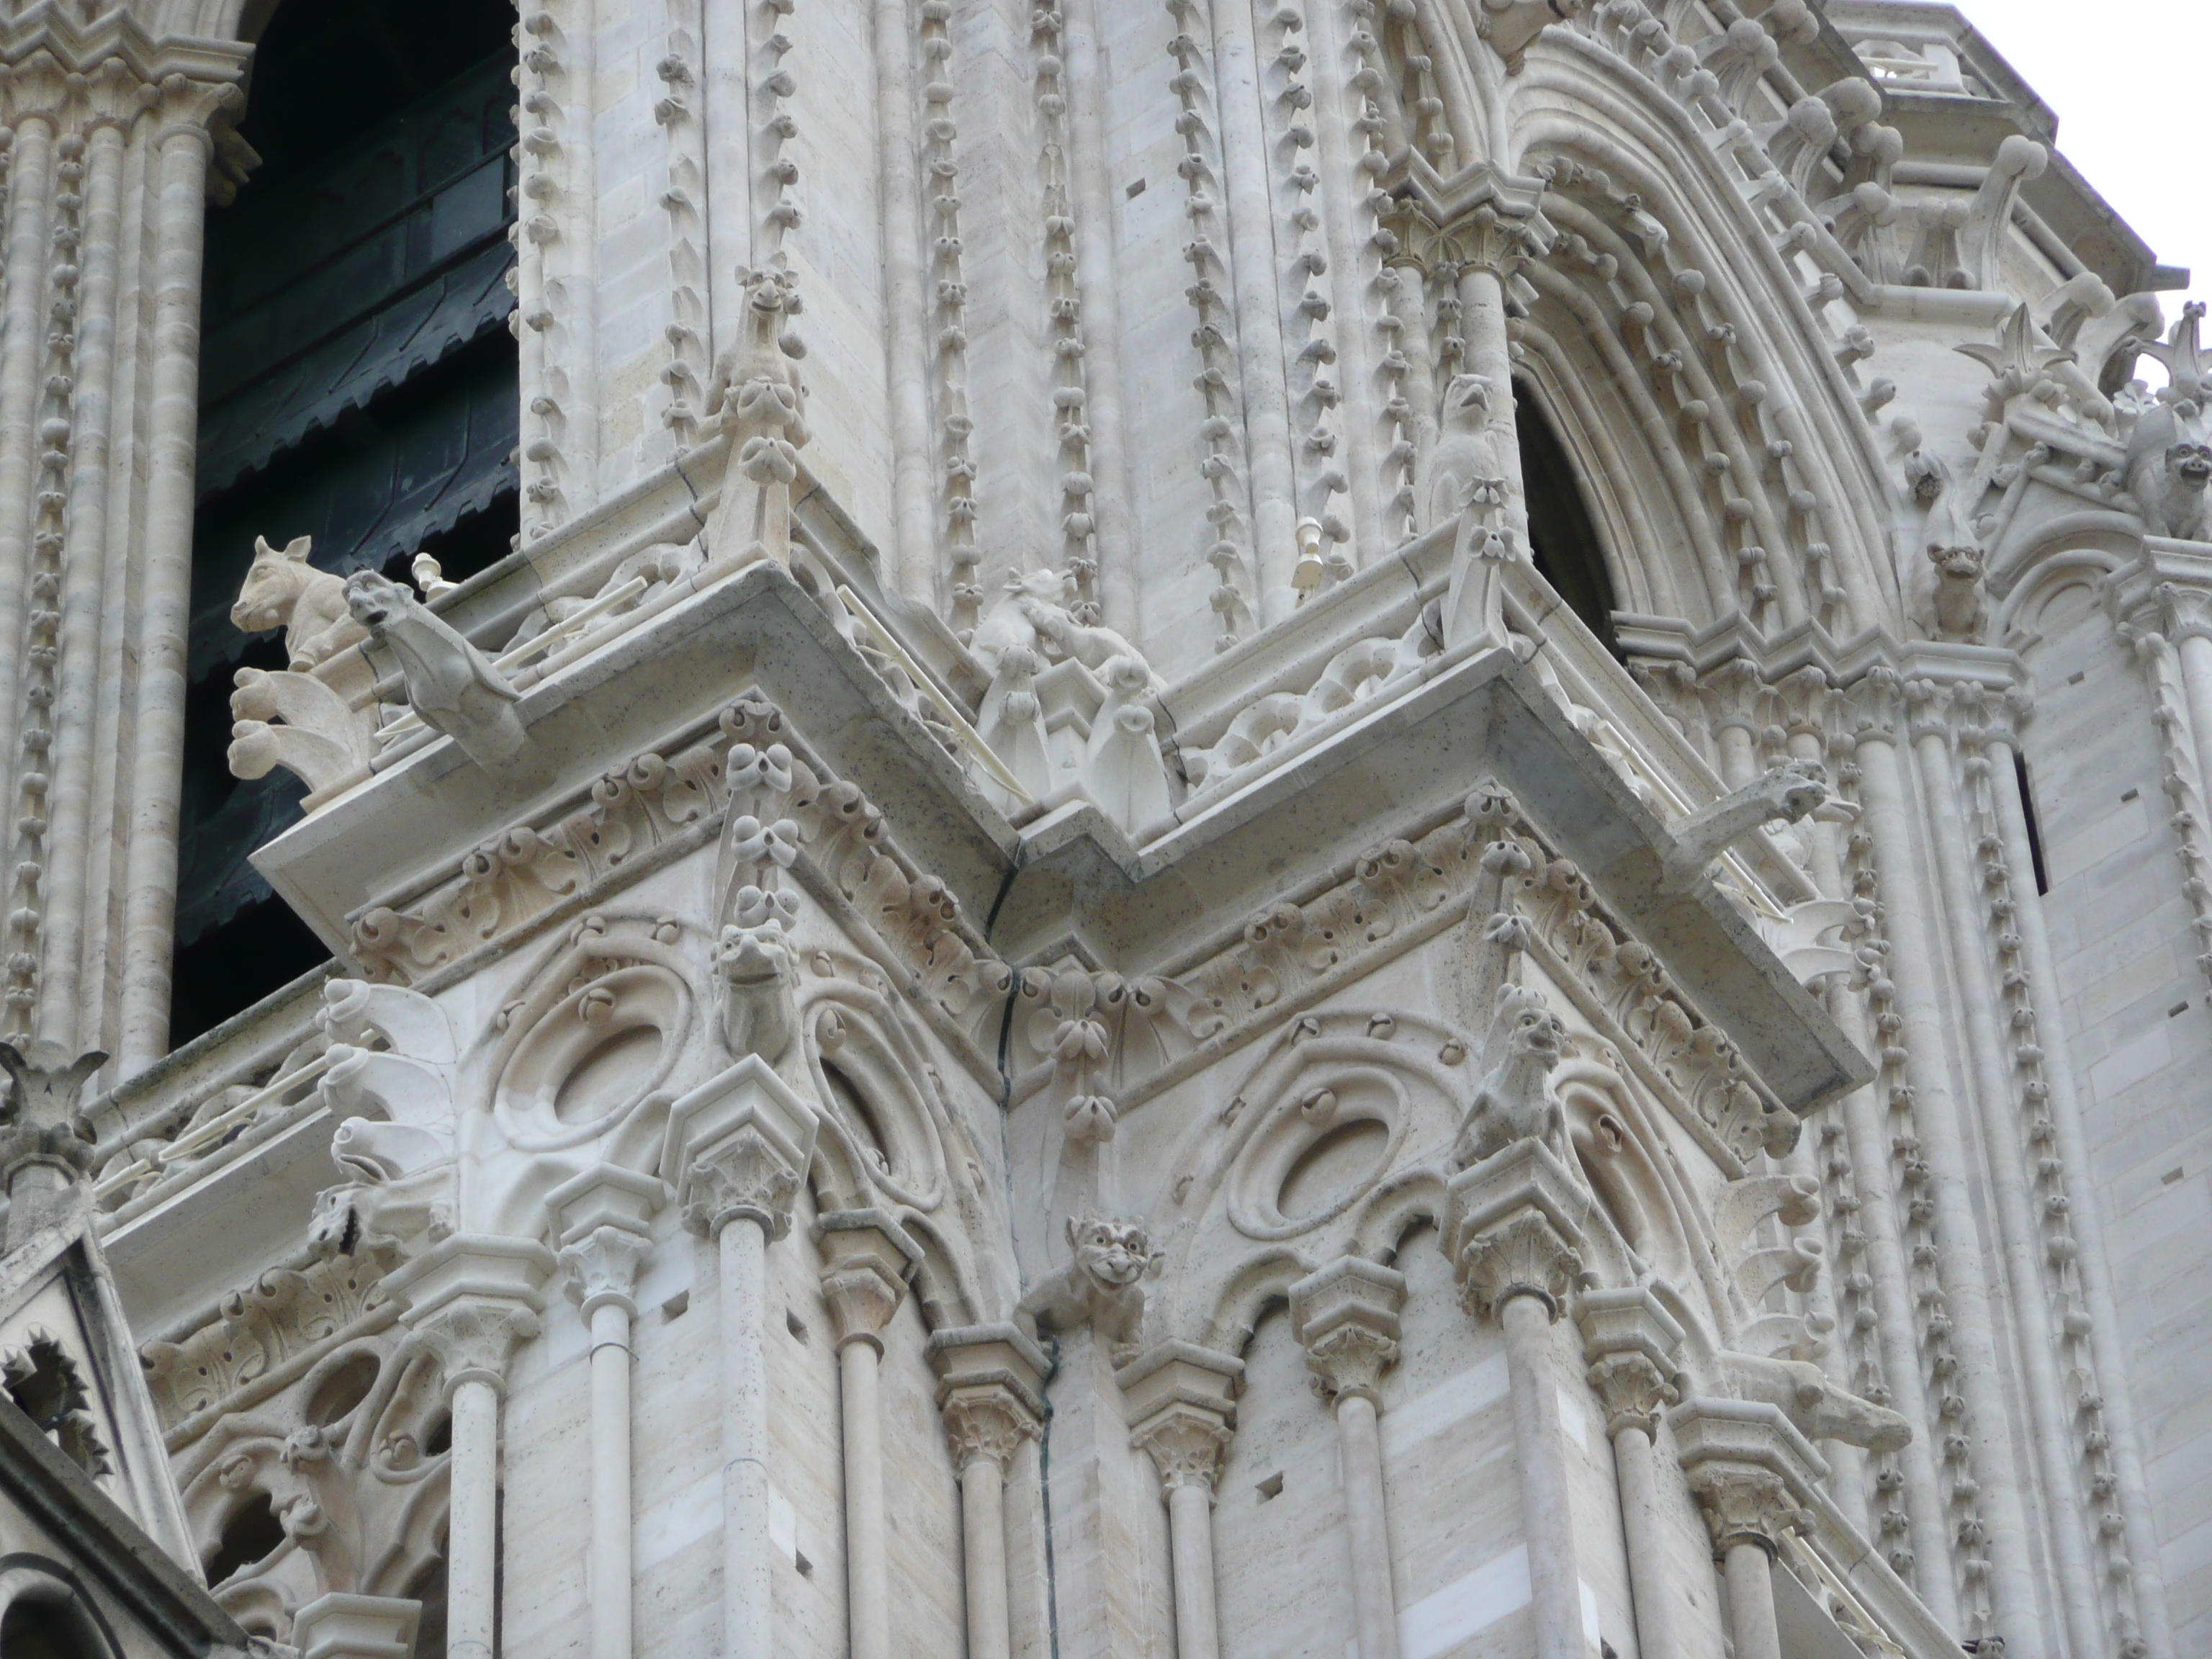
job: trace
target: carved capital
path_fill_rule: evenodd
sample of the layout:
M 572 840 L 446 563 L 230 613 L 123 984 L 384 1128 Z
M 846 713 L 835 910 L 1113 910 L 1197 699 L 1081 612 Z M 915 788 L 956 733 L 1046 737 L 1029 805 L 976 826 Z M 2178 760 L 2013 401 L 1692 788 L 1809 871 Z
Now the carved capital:
M 502 1392 L 506 1369 L 515 1345 L 538 1334 L 544 1303 L 541 1288 L 556 1266 L 552 1253 L 532 1241 L 476 1234 L 453 1234 L 439 1242 L 386 1278 L 385 1291 L 401 1305 L 400 1317 L 442 1364 L 447 1397 L 465 1381 L 481 1381 Z
M 1771 1405 L 1694 1398 L 1670 1411 L 1668 1419 L 1674 1432 L 1678 1457 L 1708 1525 L 1717 1557 L 1737 1543 L 1752 1542 L 1773 1555 L 1785 1534 L 1809 1525 L 1808 1507 L 1829 1467 L 1812 1445 Z
M 881 1333 L 904 1299 L 907 1279 L 922 1255 L 920 1247 L 884 1212 L 871 1209 L 824 1213 L 815 1225 L 814 1235 L 824 1263 L 821 1280 L 840 1350 L 850 1341 L 863 1340 L 882 1352 Z
M 564 1273 L 568 1296 L 579 1304 L 587 1322 L 601 1305 L 616 1305 L 634 1318 L 637 1310 L 632 1295 L 639 1272 L 652 1247 L 651 1237 L 616 1226 L 604 1225 L 565 1245 L 559 1253 L 559 1262 Z
M 1359 1258 L 1346 1256 L 1292 1285 L 1290 1294 L 1293 1329 L 1304 1347 L 1316 1388 L 1328 1401 L 1361 1395 L 1379 1405 L 1379 1377 L 1399 1358 L 1400 1316 L 1407 1286 L 1401 1274 Z
M 1006 1385 L 983 1385 L 957 1390 L 945 1401 L 942 1409 L 946 1435 L 957 1470 L 963 1474 L 970 1464 L 981 1460 L 992 1463 L 1003 1480 L 1023 1440 L 1038 1438 L 1042 1422 L 1014 1389 Z
M 944 1329 L 932 1334 L 928 1346 L 930 1362 L 940 1378 L 938 1398 L 956 1466 L 962 1471 L 980 1457 L 994 1462 L 1003 1479 L 1022 1440 L 1039 1436 L 1044 1411 L 1042 1380 L 1051 1364 L 1043 1351 L 1013 1324 L 1002 1324 Z
M 662 1176 L 675 1182 L 686 1226 L 712 1238 L 732 1219 L 754 1219 L 771 1238 L 780 1238 L 789 1230 L 792 1205 L 810 1160 L 817 1127 L 816 1114 L 759 1056 L 750 1054 L 672 1104 L 662 1160 Z
M 1673 1383 L 1674 1358 L 1684 1332 L 1646 1285 L 1622 1289 L 1587 1291 L 1578 1300 L 1575 1317 L 1583 1337 L 1590 1383 L 1606 1407 L 1609 1437 L 1634 1426 L 1652 1436 L 1664 1411 L 1680 1397 Z
M 1206 1406 L 1178 1402 L 1146 1419 L 1133 1431 L 1131 1443 L 1148 1452 L 1158 1469 L 1164 1489 L 1169 1494 L 1184 1486 L 1202 1486 L 1210 1498 L 1213 1496 L 1221 1465 L 1234 1431 L 1226 1415 Z
M 1133 1431 L 1132 1443 L 1151 1454 L 1169 1494 L 1184 1486 L 1202 1483 L 1210 1495 L 1235 1424 L 1234 1393 L 1243 1368 L 1240 1358 L 1178 1340 L 1170 1340 L 1149 1350 L 1115 1373 Z
M 746 1218 L 756 1222 L 770 1239 L 780 1239 L 789 1231 L 793 1202 L 805 1170 L 787 1148 L 753 1127 L 738 1129 L 696 1157 L 684 1173 L 679 1193 L 684 1224 L 695 1232 L 713 1239 L 732 1221 Z
M 1548 1148 L 1531 1138 L 1513 1143 L 1452 1179 L 1445 1243 L 1467 1311 L 1480 1316 L 1493 1316 L 1504 1302 L 1519 1294 L 1540 1297 L 1551 1318 L 1558 1318 L 1582 1261 L 1578 1249 L 1591 1200 Z
M 2212 590 L 2167 581 L 2160 583 L 2155 590 L 2156 612 L 2160 626 L 2166 637 L 2178 643 L 2191 638 L 2212 639 Z

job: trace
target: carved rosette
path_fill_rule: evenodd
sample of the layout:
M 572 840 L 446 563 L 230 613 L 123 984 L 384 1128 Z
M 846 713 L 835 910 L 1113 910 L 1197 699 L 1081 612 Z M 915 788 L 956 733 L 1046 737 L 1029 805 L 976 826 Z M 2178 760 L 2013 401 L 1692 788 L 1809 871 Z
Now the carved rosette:
M 815 1227 L 815 1237 L 824 1263 L 821 1281 L 839 1349 L 854 1341 L 864 1341 L 882 1353 L 881 1333 L 904 1301 L 907 1279 L 921 1258 L 921 1249 L 885 1212 L 873 1209 L 824 1213 Z
M 1465 1309 L 1479 1317 L 1493 1317 L 1511 1297 L 1526 1295 L 1540 1298 L 1551 1320 L 1559 1318 L 1582 1262 L 1578 1249 L 1591 1199 L 1545 1145 L 1532 1138 L 1514 1143 L 1455 1177 L 1449 1185 L 1451 1202 L 1445 1241 Z
M 1170 1494 L 1187 1486 L 1202 1486 L 1211 1499 L 1214 1495 L 1221 1465 L 1232 1437 L 1232 1429 L 1221 1413 L 1197 1404 L 1178 1403 L 1146 1420 L 1133 1431 L 1132 1443 L 1147 1452 L 1157 1467 L 1164 1489 Z

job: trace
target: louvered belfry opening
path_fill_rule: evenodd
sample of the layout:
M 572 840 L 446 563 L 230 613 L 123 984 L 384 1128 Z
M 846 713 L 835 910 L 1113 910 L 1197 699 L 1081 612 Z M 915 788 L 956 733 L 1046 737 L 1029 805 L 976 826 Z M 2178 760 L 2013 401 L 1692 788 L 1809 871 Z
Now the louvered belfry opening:
M 514 161 L 512 9 L 501 0 L 383 0 L 373 6 L 281 5 L 257 46 L 241 135 L 263 159 L 231 204 L 211 208 L 207 228 L 198 485 L 173 1042 L 185 1042 L 305 971 L 328 953 L 248 865 L 246 856 L 297 815 L 302 787 L 287 773 L 241 781 L 226 766 L 234 671 L 283 666 L 282 633 L 243 635 L 228 617 L 259 535 L 278 546 L 312 535 L 313 565 L 339 574 L 366 566 L 402 580 L 415 552 L 428 550 L 457 580 L 505 556 L 518 527 L 518 346 L 510 331 Z

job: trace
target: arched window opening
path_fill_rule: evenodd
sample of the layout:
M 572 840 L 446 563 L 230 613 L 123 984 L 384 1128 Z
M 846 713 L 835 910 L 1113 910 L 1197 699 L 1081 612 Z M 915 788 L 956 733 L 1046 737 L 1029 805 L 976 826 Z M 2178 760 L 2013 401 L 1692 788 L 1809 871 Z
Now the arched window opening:
M 94 1659 L 98 1650 L 81 1638 L 78 1621 L 64 1603 L 19 1599 L 9 1605 L 3 1620 L 0 1618 L 0 1654 L 6 1659 Z
M 212 1587 L 219 1586 L 234 1575 L 261 1562 L 283 1545 L 286 1536 L 266 1492 L 256 1492 L 232 1514 L 224 1524 L 216 1548 L 204 1565 L 207 1582 Z
M 509 330 L 513 163 L 512 8 L 502 0 L 381 0 L 371 8 L 280 3 L 256 45 L 240 136 L 261 159 L 233 203 L 210 211 L 203 291 L 199 447 L 171 1042 L 185 1042 L 311 969 L 328 954 L 246 860 L 295 817 L 304 788 L 289 772 L 244 782 L 229 775 L 230 693 L 238 667 L 283 668 L 282 635 L 244 635 L 228 620 L 257 538 L 313 537 L 313 565 L 336 574 L 369 566 L 403 580 L 414 553 L 427 550 L 458 580 L 505 556 L 518 529 L 518 346 Z
M 1526 382 L 1515 382 L 1516 419 L 1534 566 L 1579 618 L 1616 658 L 1621 655 L 1611 620 L 1616 601 L 1600 541 L 1571 459 L 1533 389 Z

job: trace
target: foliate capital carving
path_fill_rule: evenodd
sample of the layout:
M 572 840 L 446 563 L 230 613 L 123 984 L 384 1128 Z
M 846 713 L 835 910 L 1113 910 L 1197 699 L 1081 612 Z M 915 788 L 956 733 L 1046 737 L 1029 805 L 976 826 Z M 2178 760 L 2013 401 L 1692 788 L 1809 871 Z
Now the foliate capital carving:
M 653 1245 L 649 1237 L 613 1225 L 602 1225 L 562 1248 L 558 1260 L 565 1275 L 567 1294 L 580 1305 L 587 1322 L 601 1305 L 617 1305 L 633 1318 L 637 1311 L 633 1296 L 638 1273 Z
M 1690 1473 L 1689 1482 L 1719 1556 L 1736 1543 L 1753 1542 L 1772 1555 L 1778 1553 L 1783 1536 L 1803 1525 L 1805 1518 L 1780 1476 L 1754 1467 L 1708 1462 Z
M 713 1239 L 731 1222 L 742 1218 L 756 1221 L 770 1239 L 780 1239 L 788 1232 L 796 1194 L 805 1170 L 787 1149 L 754 1128 L 739 1129 L 697 1156 L 684 1173 L 680 1192 L 684 1224 L 693 1231 Z
M 535 1242 L 498 1236 L 457 1233 L 442 1239 L 386 1277 L 384 1290 L 400 1307 L 400 1317 L 442 1364 L 447 1396 L 465 1382 L 480 1381 L 503 1391 L 506 1367 L 515 1345 L 538 1334 L 543 1304 L 542 1287 L 557 1265 L 551 1253 Z
M 863 1340 L 882 1352 L 881 1334 L 904 1299 L 907 1279 L 921 1256 L 920 1247 L 884 1212 L 872 1210 L 825 1212 L 816 1224 L 815 1237 L 824 1263 L 821 1281 L 840 1350 L 850 1341 Z
M 662 1160 L 662 1176 L 676 1182 L 686 1226 L 712 1238 L 735 1218 L 751 1218 L 772 1238 L 781 1238 L 789 1229 L 793 1202 L 810 1161 L 817 1128 L 816 1112 L 757 1055 L 750 1054 L 672 1104 Z
M 1608 1437 L 1615 1437 L 1630 1428 L 1640 1429 L 1649 1437 L 1655 1435 L 1662 1414 L 1680 1397 L 1662 1371 L 1648 1357 L 1632 1352 L 1606 1355 L 1590 1364 L 1588 1379 L 1606 1410 Z
M 1668 1419 L 1674 1433 L 1678 1456 L 1708 1525 L 1717 1556 L 1738 1543 L 1751 1542 L 1773 1554 L 1786 1533 L 1809 1526 L 1808 1505 L 1819 1482 L 1829 1474 L 1828 1464 L 1773 1405 L 1695 1398 L 1672 1409 Z
M 1445 1244 L 1467 1311 L 1492 1317 L 1514 1296 L 1540 1297 L 1552 1319 L 1559 1317 L 1582 1261 L 1578 1248 L 1592 1200 L 1543 1142 L 1532 1139 L 1515 1142 L 1452 1179 Z
M 1202 1486 L 1210 1499 L 1214 1496 L 1220 1468 L 1234 1431 L 1225 1413 L 1208 1406 L 1178 1401 L 1143 1421 L 1133 1432 L 1132 1444 L 1149 1453 L 1169 1494 L 1186 1486 Z
M 1044 1413 L 1042 1381 L 1051 1364 L 1042 1349 L 1013 1324 L 945 1328 L 933 1334 L 928 1345 L 929 1359 L 940 1379 L 938 1398 L 955 1462 L 961 1472 L 979 1457 L 993 1461 L 1004 1478 L 1022 1439 L 1038 1437 Z
M 1673 1382 L 1676 1369 L 1674 1360 L 1684 1332 L 1647 1286 L 1587 1291 L 1578 1300 L 1575 1317 L 1583 1337 L 1590 1383 L 1606 1407 L 1609 1437 L 1633 1427 L 1654 1435 L 1660 1415 L 1680 1398 Z
M 1402 1274 L 1359 1258 L 1346 1256 L 1292 1285 L 1290 1294 L 1293 1329 L 1304 1347 L 1316 1390 L 1331 1401 L 1361 1396 L 1378 1405 L 1380 1375 L 1399 1358 L 1400 1316 L 1407 1286 Z
M 945 1430 L 957 1471 L 963 1474 L 976 1461 L 989 1462 L 1003 1480 L 1023 1440 L 1040 1437 L 1041 1422 L 1024 1401 L 1010 1386 L 985 1384 L 956 1390 L 945 1401 L 942 1409 Z

